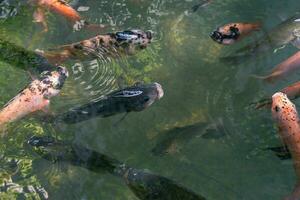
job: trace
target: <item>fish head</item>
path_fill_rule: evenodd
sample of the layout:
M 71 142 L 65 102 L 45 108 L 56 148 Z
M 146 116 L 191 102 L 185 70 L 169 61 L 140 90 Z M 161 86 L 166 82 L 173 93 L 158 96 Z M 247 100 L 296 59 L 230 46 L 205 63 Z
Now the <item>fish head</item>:
M 67 70 L 65 67 L 59 66 L 56 69 L 56 70 L 50 72 L 48 71 L 43 73 L 41 81 L 43 90 L 43 94 L 45 98 L 49 98 L 55 96 L 59 93 L 63 86 L 66 79 L 69 75 Z
M 288 99 L 287 95 L 281 92 L 276 92 L 272 97 L 272 116 L 274 121 L 282 128 L 286 128 L 290 126 L 291 124 L 295 122 L 298 123 L 298 116 L 296 108 L 294 104 Z
M 210 35 L 211 38 L 216 42 L 220 44 L 223 44 L 228 45 L 233 43 L 239 38 L 240 34 L 239 29 L 237 27 L 233 26 L 229 26 L 228 28 L 220 27 L 216 29 L 218 30 L 213 31 Z
M 128 30 L 120 32 L 117 32 L 115 35 L 117 42 L 121 45 L 126 45 L 133 46 L 137 48 L 143 49 L 147 47 L 149 43 L 151 43 L 153 35 L 152 31 L 144 31 L 136 29 L 132 29 L 134 30 Z
M 164 93 L 161 85 L 160 84 L 155 82 L 156 83 L 148 84 L 143 84 L 139 83 L 134 85 L 134 86 L 121 90 L 117 92 L 113 95 L 114 98 L 118 98 L 120 102 L 122 102 L 126 108 L 127 112 L 134 111 L 139 111 L 143 110 L 152 105 L 155 101 L 160 99 L 163 97 Z

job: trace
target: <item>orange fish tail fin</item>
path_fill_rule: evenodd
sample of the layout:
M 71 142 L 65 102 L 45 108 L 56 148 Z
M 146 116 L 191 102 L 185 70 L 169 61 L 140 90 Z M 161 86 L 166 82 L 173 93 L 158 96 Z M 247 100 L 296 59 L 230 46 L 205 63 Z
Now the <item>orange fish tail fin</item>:
M 253 23 L 253 29 L 257 31 L 261 29 L 262 27 L 262 23 L 260 22 L 255 22 L 257 23 Z
M 40 51 L 35 51 L 47 59 L 51 64 L 56 65 L 60 64 L 66 61 L 71 55 L 71 53 L 69 49 L 66 48 L 62 50 Z

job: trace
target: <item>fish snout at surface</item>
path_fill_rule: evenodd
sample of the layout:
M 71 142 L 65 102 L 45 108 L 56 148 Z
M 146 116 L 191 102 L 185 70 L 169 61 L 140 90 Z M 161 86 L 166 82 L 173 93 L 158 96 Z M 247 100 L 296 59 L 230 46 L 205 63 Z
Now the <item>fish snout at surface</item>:
M 287 95 L 281 92 L 276 92 L 272 97 L 272 118 L 280 124 L 284 124 L 284 121 L 288 121 L 291 120 L 293 121 L 298 118 L 296 117 L 298 116 L 295 105 L 288 99 Z
M 69 74 L 66 68 L 61 66 L 58 66 L 55 71 L 50 72 L 50 73 L 48 72 L 45 74 L 43 79 L 42 80 L 43 86 L 42 84 L 44 96 L 47 98 L 49 98 L 55 96 L 59 93 L 63 86 Z
M 164 94 L 164 92 L 161 85 L 160 84 L 155 82 L 149 86 L 149 89 L 146 89 L 145 92 L 143 99 L 143 108 L 146 108 L 150 106 L 156 101 L 162 98 Z
M 219 28 L 211 33 L 210 36 L 213 40 L 214 41 L 220 44 L 229 45 L 234 43 L 238 39 L 240 35 L 239 30 L 237 27 L 232 26 L 226 31 L 222 28 L 219 27 Z

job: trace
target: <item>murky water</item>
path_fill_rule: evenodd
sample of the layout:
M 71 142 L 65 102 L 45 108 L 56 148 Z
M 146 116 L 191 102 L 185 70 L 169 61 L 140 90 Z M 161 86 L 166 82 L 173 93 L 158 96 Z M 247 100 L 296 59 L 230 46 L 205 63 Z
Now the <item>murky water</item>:
M 208 199 L 279 200 L 291 192 L 296 179 L 291 161 L 281 161 L 272 153 L 263 149 L 280 145 L 276 129 L 271 118 L 271 113 L 268 109 L 256 111 L 249 104 L 271 94 L 299 79 L 297 74 L 275 84 L 267 84 L 250 76 L 254 74 L 267 74 L 271 68 L 298 50 L 294 46 L 289 45 L 275 53 L 271 50 L 262 56 L 249 58 L 237 62 L 220 60 L 221 57 L 254 40 L 273 27 L 299 11 L 300 7 L 298 0 L 253 0 L 215 0 L 210 4 L 193 12 L 189 11 L 199 0 L 82 0 L 76 5 L 89 7 L 88 11 L 80 14 L 93 23 L 102 23 L 110 26 L 103 32 L 111 32 L 135 28 L 154 31 L 154 40 L 148 48 L 134 55 L 117 59 L 102 58 L 87 62 L 70 62 L 66 64 L 71 74 L 59 96 L 52 99 L 51 111 L 59 113 L 79 104 L 98 99 L 118 88 L 122 88 L 139 81 L 160 83 L 163 87 L 165 94 L 163 98 L 144 111 L 129 114 L 120 122 L 122 115 L 118 115 L 107 118 L 96 118 L 73 125 L 44 123 L 39 121 L 39 113 L 9 125 L 8 134 L 0 140 L 0 183 L 12 182 L 21 186 L 43 187 L 48 193 L 50 199 L 126 199 L 130 200 L 138 199 L 128 188 L 122 180 L 107 173 L 96 173 L 64 163 L 52 163 L 40 158 L 22 144 L 32 135 L 53 135 L 63 140 L 70 140 L 81 145 L 106 154 L 138 169 L 145 169 L 173 180 Z M 40 37 L 42 27 L 32 22 L 33 8 L 24 1 L 2 0 L 0 4 L 0 31 L 1 37 L 29 49 L 45 49 L 82 40 L 98 34 L 84 30 L 75 33 L 65 19 L 51 13 L 47 15 L 49 31 Z M 255 33 L 238 44 L 229 47 L 218 45 L 209 38 L 209 34 L 218 26 L 235 21 L 263 22 L 263 31 Z M 27 72 L 2 62 L 0 66 L 0 104 L 3 105 L 31 81 Z M 169 132 L 164 130 L 195 124 L 201 122 L 212 123 L 221 122 L 223 133 L 215 137 L 201 137 L 201 131 L 188 132 L 178 137 L 169 136 L 168 146 L 159 146 Z M 4 192 L 0 191 L 0 199 L 12 199 L 35 196 L 39 193 L 18 194 L 12 191 Z M 154 153 L 153 148 L 160 148 L 161 153 Z

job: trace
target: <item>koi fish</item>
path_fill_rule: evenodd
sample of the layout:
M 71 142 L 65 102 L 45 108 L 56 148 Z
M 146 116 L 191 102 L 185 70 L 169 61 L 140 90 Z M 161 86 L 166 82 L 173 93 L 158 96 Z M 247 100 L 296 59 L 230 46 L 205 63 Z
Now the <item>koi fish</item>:
M 54 120 L 59 121 L 70 124 L 76 123 L 90 119 L 99 116 L 104 117 L 108 117 L 116 114 L 133 112 L 138 112 L 143 110 L 147 108 L 151 105 L 157 100 L 163 97 L 164 92 L 160 84 L 156 83 L 148 84 L 140 84 L 140 83 L 133 86 L 116 91 L 112 92 L 102 99 L 96 102 L 91 102 L 81 106 L 74 108 L 72 108 L 68 111 L 53 117 Z
M 226 45 L 230 45 L 234 43 L 252 32 L 260 30 L 261 26 L 261 24 L 259 23 L 230 23 L 218 28 L 216 29 L 218 30 L 213 31 L 210 36 L 214 41 L 220 44 Z
M 288 98 L 285 93 L 277 92 L 272 97 L 272 115 L 273 119 L 278 126 L 279 134 L 281 138 L 283 143 L 287 146 L 289 151 L 291 154 L 293 160 L 295 172 L 297 177 L 297 182 L 293 192 L 287 199 L 292 200 L 300 200 L 300 130 L 299 119 L 297 111 L 295 106 Z
M 152 39 L 152 35 L 151 31 L 131 30 L 119 32 L 114 33 L 110 33 L 103 35 L 99 35 L 95 37 L 75 43 L 61 46 L 49 51 L 45 51 L 37 50 L 36 52 L 48 59 L 50 63 L 58 64 L 70 59 L 81 60 L 88 60 L 98 58 L 99 56 L 103 57 L 114 57 L 119 56 L 124 54 L 129 55 L 134 54 L 137 50 L 144 49 L 148 46 Z
M 31 113 L 35 112 L 39 110 L 46 110 L 49 106 L 50 102 L 50 98 L 58 95 L 65 81 L 68 76 L 67 70 L 63 67 L 57 67 L 56 71 L 49 72 L 45 72 L 40 80 L 34 80 L 28 87 L 23 90 L 15 97 L 6 104 L 0 111 L 0 127 L 6 124 L 20 119 Z
M 45 10 L 50 10 L 48 11 L 54 12 L 62 16 L 71 22 L 74 26 L 74 28 L 78 30 L 83 27 L 94 28 L 99 28 L 103 29 L 104 27 L 105 26 L 101 25 L 90 24 L 81 17 L 80 14 L 65 1 L 63 0 L 29 0 L 31 4 L 37 6 L 37 10 L 35 12 L 33 16 L 36 22 L 39 22 L 43 24 L 45 33 L 48 29 L 47 24 L 45 20 Z
M 278 65 L 273 69 L 271 74 L 266 76 L 253 76 L 256 78 L 262 79 L 267 82 L 270 83 L 272 83 L 276 81 L 277 80 L 281 79 L 286 75 L 290 74 L 294 72 L 300 68 L 300 51 L 299 51 Z

